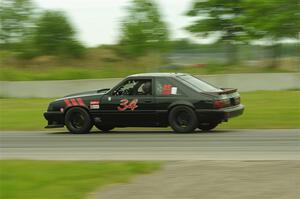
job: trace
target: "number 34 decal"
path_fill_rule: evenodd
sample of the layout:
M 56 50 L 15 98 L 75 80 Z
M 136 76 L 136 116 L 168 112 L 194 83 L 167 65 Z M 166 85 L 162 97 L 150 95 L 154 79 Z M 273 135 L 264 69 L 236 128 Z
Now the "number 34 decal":
M 124 111 L 128 109 L 132 110 L 132 111 L 136 109 L 138 106 L 137 107 L 138 99 L 133 99 L 130 103 L 128 99 L 123 99 L 121 100 L 120 101 L 120 106 L 117 107 L 118 111 Z

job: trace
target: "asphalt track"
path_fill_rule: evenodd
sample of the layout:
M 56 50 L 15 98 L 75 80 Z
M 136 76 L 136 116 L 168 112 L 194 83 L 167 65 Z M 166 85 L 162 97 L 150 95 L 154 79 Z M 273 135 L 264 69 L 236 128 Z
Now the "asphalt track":
M 28 159 L 51 160 L 155 160 L 300 160 L 300 129 L 264 130 L 217 130 L 205 133 L 199 132 L 191 134 L 175 134 L 168 131 L 126 131 L 126 129 L 121 131 L 115 131 L 108 133 L 94 133 L 82 135 L 76 135 L 63 132 L 51 132 L 47 131 L 33 132 L 0 132 L 0 159 Z

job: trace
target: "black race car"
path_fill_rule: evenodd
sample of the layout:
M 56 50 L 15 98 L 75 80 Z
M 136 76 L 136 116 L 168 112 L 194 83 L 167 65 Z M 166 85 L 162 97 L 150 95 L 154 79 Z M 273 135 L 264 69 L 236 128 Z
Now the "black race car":
M 71 133 L 88 133 L 94 125 L 102 131 L 109 131 L 116 127 L 164 127 L 171 126 L 174 131 L 180 133 L 187 133 L 192 132 L 197 128 L 206 131 L 213 129 L 220 123 L 243 113 L 244 107 L 240 102 L 240 96 L 236 89 L 218 88 L 206 82 L 188 74 L 170 73 L 148 73 L 144 74 L 130 75 L 112 89 L 104 89 L 70 95 L 50 103 L 47 111 L 43 115 L 48 121 L 46 128 L 54 128 L 66 126 Z

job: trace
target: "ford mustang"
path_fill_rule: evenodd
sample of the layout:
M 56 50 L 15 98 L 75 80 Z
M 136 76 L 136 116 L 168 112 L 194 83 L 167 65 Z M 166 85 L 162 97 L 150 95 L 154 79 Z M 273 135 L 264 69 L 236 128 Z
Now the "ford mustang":
M 244 107 L 240 102 L 240 95 L 236 89 L 226 88 L 219 88 L 191 75 L 179 73 L 144 73 L 129 76 L 111 89 L 103 89 L 80 93 L 69 95 L 54 101 L 49 104 L 48 109 L 44 116 L 48 122 L 47 128 L 56 128 L 66 126 L 71 133 L 88 133 L 93 126 L 104 132 L 109 131 L 116 127 L 166 127 L 170 126 L 176 133 L 189 133 L 198 128 L 204 131 L 208 131 L 214 128 L 223 121 L 227 122 L 229 118 L 235 117 L 240 115 L 244 112 Z

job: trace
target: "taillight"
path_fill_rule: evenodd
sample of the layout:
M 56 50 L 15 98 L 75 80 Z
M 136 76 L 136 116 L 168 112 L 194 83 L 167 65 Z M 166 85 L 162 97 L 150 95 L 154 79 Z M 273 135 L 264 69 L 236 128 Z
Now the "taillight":
M 237 105 L 241 103 L 241 101 L 240 97 L 237 97 L 235 100 L 235 104 L 237 104 Z
M 218 109 L 223 107 L 223 101 L 221 100 L 218 100 L 214 101 L 214 108 L 217 108 Z
M 225 99 L 221 100 L 215 100 L 213 104 L 214 108 L 218 109 L 230 106 L 230 100 L 228 99 Z

